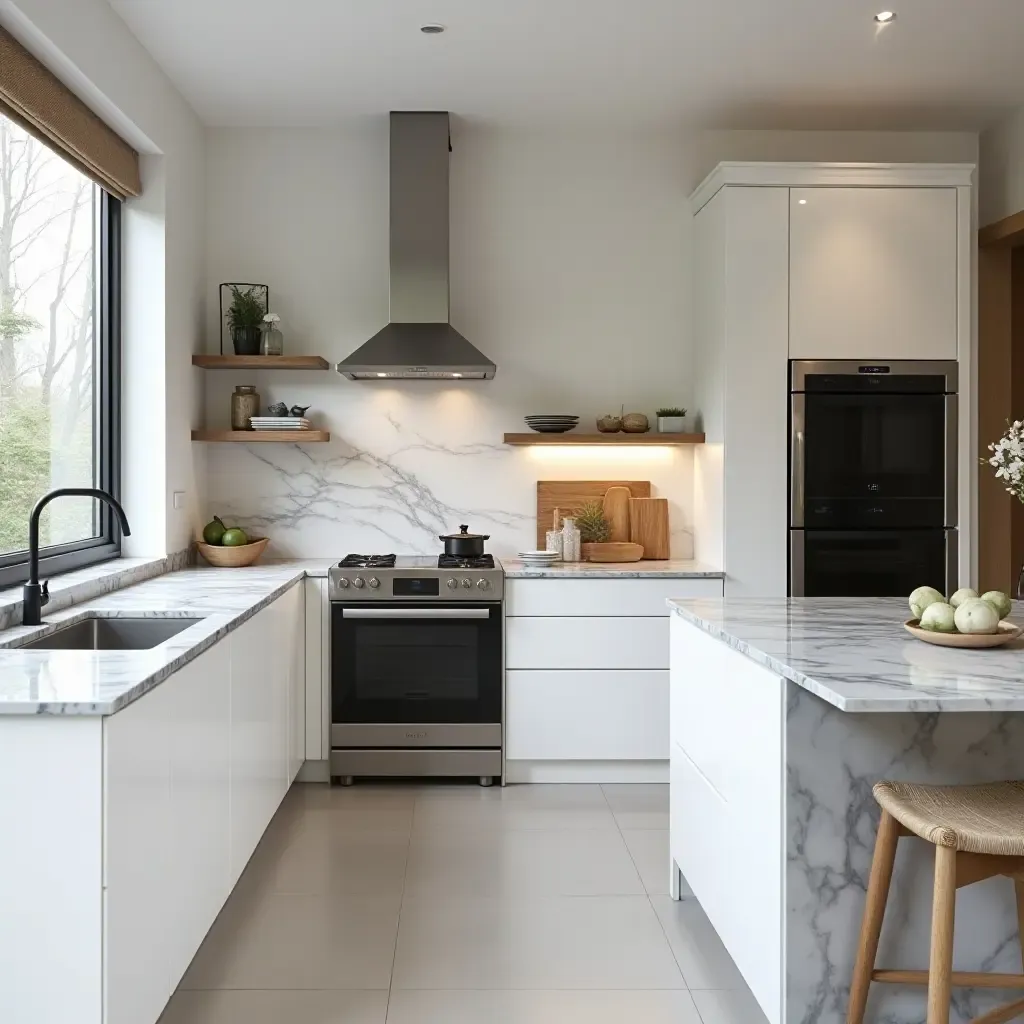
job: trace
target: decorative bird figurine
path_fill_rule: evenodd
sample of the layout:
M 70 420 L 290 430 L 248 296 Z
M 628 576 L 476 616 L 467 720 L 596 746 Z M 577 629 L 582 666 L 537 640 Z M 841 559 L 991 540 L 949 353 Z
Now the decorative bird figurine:
M 293 405 L 289 411 L 292 416 L 303 417 L 311 406 L 309 405 L 305 406 Z

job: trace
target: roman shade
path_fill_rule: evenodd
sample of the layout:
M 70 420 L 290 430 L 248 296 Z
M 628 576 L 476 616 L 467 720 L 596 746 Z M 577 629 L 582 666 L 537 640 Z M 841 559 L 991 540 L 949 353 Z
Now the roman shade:
M 56 150 L 102 187 L 120 199 L 141 194 L 138 154 L 10 34 L 0 26 L 0 111 L 48 146 Z

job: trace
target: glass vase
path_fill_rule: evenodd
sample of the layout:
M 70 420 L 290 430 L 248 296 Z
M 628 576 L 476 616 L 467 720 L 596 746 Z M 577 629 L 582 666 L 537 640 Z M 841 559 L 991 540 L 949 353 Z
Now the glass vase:
M 261 350 L 261 354 L 265 356 L 279 356 L 283 355 L 283 334 L 276 326 L 271 324 L 265 324 L 262 330 Z

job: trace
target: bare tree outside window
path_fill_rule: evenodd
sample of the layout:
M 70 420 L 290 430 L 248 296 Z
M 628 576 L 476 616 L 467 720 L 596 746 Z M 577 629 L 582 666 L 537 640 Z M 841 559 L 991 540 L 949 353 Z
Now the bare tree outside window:
M 98 472 L 96 450 L 97 229 L 100 198 L 99 188 L 69 163 L 0 114 L 0 556 L 27 549 L 29 512 L 38 497 L 57 486 L 95 486 Z M 70 499 L 51 505 L 43 515 L 41 540 L 44 545 L 66 544 L 99 536 L 100 521 L 91 499 Z

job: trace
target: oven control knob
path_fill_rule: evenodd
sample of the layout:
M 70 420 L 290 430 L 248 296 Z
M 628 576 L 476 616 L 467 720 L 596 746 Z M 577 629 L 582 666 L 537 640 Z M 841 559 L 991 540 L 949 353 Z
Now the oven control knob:
M 461 582 L 463 588 L 467 588 L 467 589 L 471 587 L 471 580 L 468 578 L 463 578 Z
M 346 578 L 339 578 L 337 582 L 339 587 L 343 589 L 347 589 L 350 585 L 350 581 Z
M 380 581 L 375 577 L 371 577 L 368 581 L 369 585 L 372 589 L 377 589 L 380 585 Z
M 364 580 L 358 576 L 354 579 L 353 583 L 356 588 L 360 589 L 364 587 Z
M 450 589 L 455 590 L 458 586 L 458 581 L 454 578 L 449 578 L 446 583 L 446 586 Z
M 489 581 L 485 578 L 481 578 L 477 583 L 478 589 L 485 590 L 489 589 L 490 585 Z

